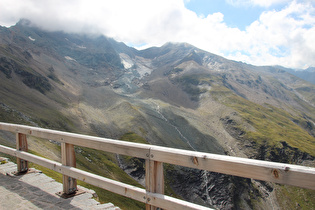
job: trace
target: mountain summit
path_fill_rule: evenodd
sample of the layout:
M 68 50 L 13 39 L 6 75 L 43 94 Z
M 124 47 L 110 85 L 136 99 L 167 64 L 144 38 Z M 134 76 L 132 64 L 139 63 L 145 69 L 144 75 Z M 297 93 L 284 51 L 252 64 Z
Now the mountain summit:
M 154 47 L 143 50 L 137 50 L 107 37 L 42 31 L 25 20 L 9 28 L 0 27 L 0 113 L 1 121 L 32 125 L 117 139 L 123 136 L 138 136 L 145 142 L 152 144 L 213 153 L 314 166 L 315 148 L 315 85 L 299 78 L 285 71 L 280 67 L 264 66 L 255 66 L 230 60 L 199 49 L 186 43 L 168 43 L 160 47 Z M 314 204 L 314 192 L 300 190 L 298 196 L 293 189 L 246 179 L 182 168 L 173 168 L 165 173 L 174 193 L 190 201 L 218 208 L 267 208 L 273 206 L 284 208 L 295 206 L 297 202 L 307 208 Z M 129 175 L 141 179 L 141 170 L 137 172 Z M 2 144 L 10 144 L 2 134 L 0 138 Z M 119 166 L 124 169 L 133 167 L 126 163 Z M 310 201 L 301 203 L 301 197 L 305 196 Z M 80 152 L 86 159 L 90 154 Z M 34 140 L 34 149 L 38 148 Z M 293 196 L 286 197 L 288 193 Z

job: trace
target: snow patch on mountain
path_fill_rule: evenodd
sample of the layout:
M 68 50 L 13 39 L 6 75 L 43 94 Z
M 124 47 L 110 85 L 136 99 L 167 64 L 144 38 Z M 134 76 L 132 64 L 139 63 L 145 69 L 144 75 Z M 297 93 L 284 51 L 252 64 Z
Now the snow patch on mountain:
M 72 61 L 76 61 L 75 62 L 77 61 L 75 59 L 70 57 L 71 56 L 65 56 L 65 59 Z
M 125 69 L 127 69 L 131 68 L 134 64 L 132 60 L 128 55 L 124 53 L 120 53 L 119 55 L 122 63 L 123 64 Z
M 31 41 L 35 41 L 35 39 L 30 36 L 28 37 Z

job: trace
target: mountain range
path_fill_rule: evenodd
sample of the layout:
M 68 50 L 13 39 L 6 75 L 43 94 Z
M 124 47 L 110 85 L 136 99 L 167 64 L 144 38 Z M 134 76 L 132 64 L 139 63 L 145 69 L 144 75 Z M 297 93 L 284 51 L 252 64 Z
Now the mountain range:
M 292 69 L 284 68 L 286 71 L 296 76 L 312 83 L 313 84 L 315 84 L 315 67 L 310 67 L 304 70 L 296 70 Z
M 5 122 L 18 123 L 66 131 L 198 151 L 310 166 L 315 167 L 315 85 L 294 75 L 294 72 L 279 66 L 256 66 L 230 60 L 197 48 L 187 43 L 167 43 L 163 46 L 139 50 L 102 35 L 70 34 L 62 32 L 50 32 L 42 30 L 26 20 L 22 20 L 13 27 L 0 27 L 0 121 Z M 204 205 L 222 209 L 283 208 L 315 208 L 315 192 L 291 187 L 174 166 L 167 166 L 166 177 L 169 193 L 190 201 Z M 111 172 L 109 165 L 125 177 L 130 177 L 140 183 L 143 181 L 143 161 L 117 155 L 99 154 L 95 151 L 78 148 L 79 167 L 91 169 L 90 164 L 95 164 L 99 174 L 119 180 L 118 176 Z M 58 147 L 55 142 L 44 143 L 38 139 L 32 139 L 30 149 L 52 159 L 61 158 L 53 148 Z M 13 146 L 13 141 L 1 132 L 0 143 Z M 111 161 L 105 166 L 96 160 L 96 156 Z

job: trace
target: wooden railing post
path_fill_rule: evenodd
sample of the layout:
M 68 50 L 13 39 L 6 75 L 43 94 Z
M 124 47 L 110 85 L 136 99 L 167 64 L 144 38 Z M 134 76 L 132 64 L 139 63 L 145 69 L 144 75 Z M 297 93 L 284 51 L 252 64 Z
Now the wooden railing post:
M 146 191 L 149 192 L 164 194 L 164 181 L 163 164 L 162 162 L 154 161 L 147 159 L 146 160 L 146 178 L 145 176 Z M 155 210 L 158 208 L 149 204 L 150 202 L 149 198 L 147 199 L 146 210 Z
M 62 164 L 66 166 L 76 167 L 76 163 L 74 146 L 73 144 L 63 143 L 61 143 L 61 154 Z M 67 195 L 75 193 L 77 190 L 77 183 L 76 179 L 73 178 L 65 175 L 63 175 L 63 193 L 67 194 Z
M 77 179 L 85 182 L 133 199 L 146 203 L 146 209 L 157 209 L 157 205 L 165 209 L 190 209 L 199 210 L 208 208 L 195 204 L 191 203 L 164 195 L 164 187 L 163 164 L 164 163 L 205 170 L 236 176 L 289 185 L 315 190 L 315 168 L 303 166 L 242 158 L 183 150 L 165 147 L 128 142 L 123 142 L 115 140 L 70 133 L 27 126 L 10 124 L 0 122 L 0 130 L 8 131 L 16 133 L 16 149 L 0 145 L 0 152 L 1 152 L 17 157 L 18 171 L 27 171 L 27 161 L 40 165 L 66 175 L 64 178 L 64 193 L 76 192 L 76 179 L 70 177 L 77 177 Z M 146 190 L 116 181 L 74 168 L 76 164 L 75 158 L 74 145 L 96 149 L 103 151 L 141 158 L 146 160 L 146 172 L 145 177 Z M 62 165 L 61 163 L 50 160 L 22 151 L 27 151 L 27 142 L 26 135 L 53 140 L 61 142 L 62 158 Z M 77 192 L 70 195 L 77 194 Z
M 28 147 L 26 135 L 25 134 L 17 133 L 16 136 L 16 149 L 20 151 L 23 151 L 27 152 L 28 151 Z M 20 173 L 27 172 L 28 170 L 28 161 L 18 158 L 17 159 L 17 172 Z

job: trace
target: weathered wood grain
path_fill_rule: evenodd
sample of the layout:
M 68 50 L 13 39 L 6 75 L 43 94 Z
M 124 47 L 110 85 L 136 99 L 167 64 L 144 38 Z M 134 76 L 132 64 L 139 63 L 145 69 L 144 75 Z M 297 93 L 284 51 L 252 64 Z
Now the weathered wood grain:
M 26 152 L 20 151 L 1 145 L 0 146 L 0 152 L 24 159 L 47 168 L 68 176 L 107 190 L 139 201 L 145 203 L 147 203 L 153 206 L 157 206 L 163 209 L 180 209 L 195 210 L 210 209 L 205 207 L 181 200 L 167 196 L 157 193 L 151 193 L 143 189 L 116 181 L 97 175 L 69 166 L 65 166 L 60 163 L 37 156 Z
M 63 165 L 67 166 L 76 167 L 76 163 L 75 154 L 74 145 L 66 143 L 62 143 L 61 146 L 61 161 Z M 66 194 L 71 194 L 77 191 L 77 183 L 76 179 L 73 178 L 66 175 L 63 175 L 63 192 Z
M 16 149 L 20 151 L 26 151 L 27 153 L 28 149 L 27 138 L 25 134 L 17 133 L 16 134 Z M 28 161 L 18 158 L 17 159 L 17 172 L 22 173 L 27 171 L 28 169 Z
M 164 163 L 150 160 L 147 159 L 145 163 L 146 164 L 145 169 L 146 167 L 146 174 L 145 178 L 146 184 L 146 188 L 147 192 L 157 193 L 162 194 L 164 194 L 164 177 L 163 164 Z M 148 203 L 146 206 L 146 210 L 156 210 L 158 206 L 154 206 L 150 204 L 149 200 Z
M 18 139 L 22 138 L 26 139 L 26 135 L 30 135 L 46 139 L 58 141 L 62 143 L 62 164 L 57 162 L 44 159 L 19 150 L 20 146 L 16 150 L 0 145 L 0 151 L 17 157 L 18 158 L 33 162 L 61 173 L 66 176 L 81 180 L 94 185 L 139 201 L 146 203 L 147 209 L 154 209 L 158 207 L 166 209 L 202 209 L 205 207 L 200 206 L 164 195 L 164 186 L 163 163 L 168 163 L 193 168 L 260 180 L 296 186 L 315 190 L 315 168 L 295 165 L 257 160 L 235 157 L 170 148 L 158 146 L 141 144 L 90 136 L 20 125 L 5 123 L 0 123 L 0 130 L 10 131 L 17 133 L 17 141 L 17 145 L 21 145 Z M 146 159 L 146 190 L 135 187 L 101 177 L 75 168 L 70 166 L 75 166 L 75 161 L 73 145 L 81 146 L 104 151 L 136 157 Z
M 131 156 L 146 159 L 150 149 L 150 145 L 129 142 L 110 139 L 77 134 L 59 131 L 28 126 L 22 125 L 18 125 L 7 123 L 0 123 L 0 130 L 4 130 L 9 131 L 16 133 L 20 133 L 37 137 L 49 140 L 54 140 L 62 143 L 66 143 L 75 145 L 109 152 Z

